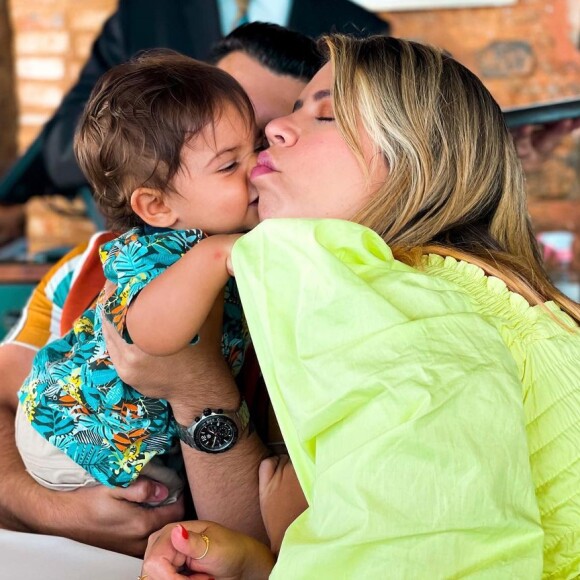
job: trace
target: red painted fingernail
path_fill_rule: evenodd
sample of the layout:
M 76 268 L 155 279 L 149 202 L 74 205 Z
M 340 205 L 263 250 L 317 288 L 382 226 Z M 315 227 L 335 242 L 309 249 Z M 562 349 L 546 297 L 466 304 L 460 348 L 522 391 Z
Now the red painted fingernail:
M 189 534 L 187 530 L 181 525 L 177 525 L 180 529 L 181 534 L 184 539 L 188 539 L 189 538 Z

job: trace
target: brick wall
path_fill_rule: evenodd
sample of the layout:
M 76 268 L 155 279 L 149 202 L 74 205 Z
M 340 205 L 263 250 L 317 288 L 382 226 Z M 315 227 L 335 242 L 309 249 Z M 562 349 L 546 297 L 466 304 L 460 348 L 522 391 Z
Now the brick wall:
M 515 5 L 508 7 L 382 13 L 392 23 L 394 35 L 428 42 L 444 47 L 481 77 L 502 105 L 523 104 L 563 96 L 580 94 L 580 7 L 577 0 L 519 0 Z M 116 8 L 117 0 L 10 0 L 8 4 L 13 28 L 15 65 L 17 73 L 16 87 L 20 111 L 19 150 L 27 145 L 77 76 L 79 69 L 89 52 L 92 41 L 107 17 Z
M 522 105 L 571 96 L 580 96 L 580 0 L 519 0 L 516 4 L 506 7 L 496 7 L 384 13 L 384 17 L 392 23 L 393 35 L 429 43 L 445 48 L 481 78 L 502 106 Z M 565 229 L 576 232 L 575 270 L 580 273 L 580 131 L 566 139 L 540 170 L 526 175 L 531 213 L 537 231 Z
M 519 105 L 567 95 L 573 96 L 580 94 L 580 5 L 577 0 L 518 0 L 516 4 L 505 7 L 494 7 L 406 12 L 395 12 L 383 15 L 393 24 L 393 35 L 428 42 L 445 48 L 480 77 L 502 105 Z
M 59 103 L 66 91 L 76 79 L 80 68 L 87 58 L 93 41 L 104 21 L 116 7 L 117 0 L 10 0 L 10 9 L 13 31 L 13 39 L 16 75 L 16 92 L 20 110 L 18 144 L 20 151 L 24 150 Z
M 17 137 L 17 105 L 15 96 L 12 89 L 14 85 L 14 72 L 12 46 L 12 32 L 9 17 L 7 0 L 0 0 L 0 125 L 2 129 L 0 133 L 0 177 L 17 155 L 16 141 Z
M 580 7 L 577 0 L 519 0 L 514 6 L 481 8 L 383 13 L 384 17 L 392 23 L 394 35 L 424 41 L 444 47 L 481 77 L 503 107 L 580 94 Z M 19 110 L 18 149 L 23 151 L 59 102 L 66 89 L 73 83 L 95 37 L 107 16 L 116 8 L 117 0 L 12 0 L 8 3 L 13 31 L 15 86 Z M 552 229 L 564 226 L 580 232 L 580 136 L 568 138 L 540 172 L 527 176 L 532 213 L 541 228 Z M 4 39 L 1 16 L 6 0 L 0 0 L 0 42 Z M 1 116 L 9 121 L 15 118 L 14 112 L 4 108 Z M 4 72 L 9 70 L 0 60 L 0 89 Z M 0 143 L 0 159 L 8 149 Z M 575 260 L 580 271 L 580 251 Z M 4 141 L 13 139 L 4 135 Z

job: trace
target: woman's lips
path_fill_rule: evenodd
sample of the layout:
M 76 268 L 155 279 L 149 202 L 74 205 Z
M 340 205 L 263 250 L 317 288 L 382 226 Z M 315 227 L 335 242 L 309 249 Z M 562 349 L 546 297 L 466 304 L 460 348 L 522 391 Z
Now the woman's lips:
M 258 156 L 256 166 L 251 170 L 250 177 L 251 180 L 266 174 L 277 171 L 269 153 L 266 151 L 262 151 Z
M 251 171 L 250 175 L 250 179 L 253 180 L 262 175 L 273 172 L 273 171 L 270 167 L 263 165 L 259 165 L 258 163 Z

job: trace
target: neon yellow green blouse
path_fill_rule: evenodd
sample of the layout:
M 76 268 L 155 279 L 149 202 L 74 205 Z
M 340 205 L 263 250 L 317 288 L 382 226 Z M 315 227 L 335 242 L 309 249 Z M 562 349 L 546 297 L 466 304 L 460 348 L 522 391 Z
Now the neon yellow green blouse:
M 580 335 L 556 324 L 541 307 L 534 307 L 473 265 L 433 255 L 425 258 L 424 268 L 416 269 L 394 260 L 390 249 L 374 232 L 353 223 L 335 220 L 267 220 L 236 243 L 233 254 L 235 273 L 249 327 L 278 420 L 310 508 L 288 528 L 272 578 L 295 579 L 456 578 L 573 578 L 580 570 Z M 546 306 L 573 328 L 573 321 L 552 304 Z

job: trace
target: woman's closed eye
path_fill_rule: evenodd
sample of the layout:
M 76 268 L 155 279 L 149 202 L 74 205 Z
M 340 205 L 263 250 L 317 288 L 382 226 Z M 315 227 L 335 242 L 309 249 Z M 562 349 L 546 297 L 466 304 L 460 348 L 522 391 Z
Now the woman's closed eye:
M 315 108 L 314 112 L 316 120 L 322 122 L 331 122 L 335 121 L 334 108 L 330 98 L 324 98 L 323 100 L 315 104 Z

